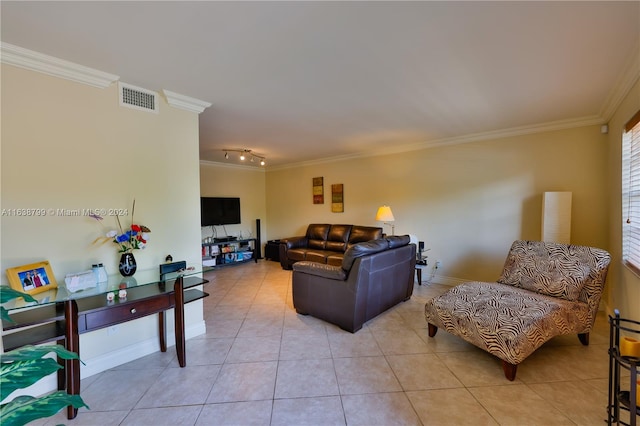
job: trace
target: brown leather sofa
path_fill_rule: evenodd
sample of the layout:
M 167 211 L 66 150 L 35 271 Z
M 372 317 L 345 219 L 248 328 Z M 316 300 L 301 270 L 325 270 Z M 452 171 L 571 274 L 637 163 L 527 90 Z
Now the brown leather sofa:
M 297 236 L 280 240 L 280 261 L 283 269 L 291 270 L 294 263 L 305 260 L 337 266 L 341 265 L 344 254 L 348 248 L 358 243 L 383 238 L 382 228 L 355 225 L 331 224 L 309 224 L 305 236 Z
M 292 289 L 293 303 L 297 313 L 304 315 L 310 315 L 336 325 L 343 329 L 353 333 L 361 329 L 364 323 L 397 304 L 410 298 L 413 292 L 416 255 L 416 245 L 410 243 L 409 235 L 393 236 L 352 245 L 344 254 L 341 265 L 337 266 L 310 261 L 300 261 L 293 264 Z

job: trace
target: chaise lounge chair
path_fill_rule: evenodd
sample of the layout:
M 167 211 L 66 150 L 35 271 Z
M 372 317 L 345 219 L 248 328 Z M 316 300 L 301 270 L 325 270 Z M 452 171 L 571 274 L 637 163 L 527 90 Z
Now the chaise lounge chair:
M 536 241 L 520 241 L 513 242 L 498 282 L 466 282 L 426 302 L 425 310 L 429 336 L 434 338 L 439 327 L 453 334 L 501 359 L 506 379 L 513 381 L 519 364 L 546 342 L 556 336 L 576 333 L 583 345 L 588 345 L 590 332 L 594 324 L 610 261 L 609 253 L 601 249 L 589 247 Z

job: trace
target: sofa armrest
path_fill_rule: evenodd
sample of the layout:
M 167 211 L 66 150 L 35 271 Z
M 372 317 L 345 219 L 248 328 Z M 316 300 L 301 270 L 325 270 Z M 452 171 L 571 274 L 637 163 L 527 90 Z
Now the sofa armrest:
M 345 281 L 347 277 L 347 273 L 339 266 L 335 266 L 308 261 L 301 261 L 293 264 L 293 271 L 317 276 L 328 279 L 340 281 Z
M 286 248 L 286 249 L 307 247 L 307 242 L 308 244 L 307 237 L 305 236 L 295 236 L 297 237 L 292 237 L 280 240 L 280 244 L 284 244 Z

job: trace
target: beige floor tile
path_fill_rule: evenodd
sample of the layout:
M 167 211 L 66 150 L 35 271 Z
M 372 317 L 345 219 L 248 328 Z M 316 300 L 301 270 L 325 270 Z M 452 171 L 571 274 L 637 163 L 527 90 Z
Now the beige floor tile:
M 408 354 L 431 353 L 432 349 L 419 336 L 413 329 L 408 329 L 406 327 L 395 330 L 390 330 L 386 329 L 382 330 L 372 330 L 372 333 L 384 355 Z
M 113 410 L 116 411 L 132 409 L 144 394 L 155 384 L 157 380 L 163 373 L 164 369 L 140 369 L 134 370 L 123 369 L 119 370 L 109 370 L 101 373 L 99 378 L 85 389 L 81 387 L 81 396 L 92 412 Z
M 405 324 L 410 328 L 423 330 L 422 335 L 423 333 L 426 337 L 427 331 L 426 332 L 427 325 L 424 314 L 424 303 L 421 303 L 422 309 L 418 310 L 407 310 L 399 312 Z
M 429 337 L 426 326 L 428 326 L 425 319 L 425 327 L 422 332 L 418 333 L 419 337 L 428 345 L 432 352 L 439 352 L 448 353 L 452 352 L 475 351 L 477 348 L 473 345 L 456 336 L 453 335 L 443 330 L 438 330 L 435 337 Z
M 392 309 L 382 313 L 376 317 L 372 319 L 366 323 L 366 327 L 373 332 L 386 330 L 387 331 L 392 331 L 405 330 L 407 326 L 402 317 L 395 309 Z
M 167 368 L 156 380 L 136 405 L 136 408 L 165 407 L 170 406 L 185 405 L 204 404 L 220 370 L 220 366 L 216 365 L 202 366 L 192 366 L 188 365 L 184 368 Z
M 66 416 L 66 409 L 47 419 L 41 419 L 45 423 L 39 423 L 38 421 L 29 423 L 29 426 L 34 426 L 39 424 L 49 426 L 54 426 L 62 424 L 69 426 L 112 426 L 120 425 L 130 411 L 128 410 L 97 411 L 93 409 L 89 411 L 85 411 L 85 409 L 80 409 L 75 419 L 69 420 Z
M 151 425 L 158 426 L 164 425 L 168 426 L 179 425 L 195 425 L 202 408 L 199 404 L 194 406 L 183 406 L 177 407 L 155 408 L 133 409 L 120 425 L 125 426 Z
M 238 333 L 238 337 L 244 338 L 245 337 L 268 336 L 279 336 L 282 334 L 283 326 L 283 318 L 254 319 L 246 318 L 243 323 Z
M 283 335 L 298 334 L 311 334 L 320 333 L 326 336 L 327 332 L 327 323 L 310 315 L 301 315 L 296 313 L 294 309 L 288 309 L 285 313 Z
M 338 331 L 334 330 L 328 333 L 329 342 L 333 358 L 350 357 L 373 356 L 379 356 L 383 355 L 375 339 L 369 330 L 363 329 L 354 334 L 342 330 Z
M 411 391 L 406 393 L 408 397 L 424 426 L 429 426 L 460 425 L 469 426 L 490 426 L 498 424 L 484 408 L 471 394 L 466 388 L 457 388 L 455 389 L 450 389 L 419 391 Z
M 217 338 L 215 339 L 191 339 L 186 342 L 186 360 L 188 366 L 203 365 L 210 365 L 223 364 L 235 339 L 231 338 Z M 177 356 L 174 356 L 172 361 L 169 366 L 172 367 L 179 367 Z
M 204 405 L 195 425 L 200 426 L 236 426 L 240 425 L 245 426 L 269 426 L 272 412 L 272 400 L 262 400 L 260 401 L 251 401 L 210 404 Z
M 541 383 L 559 381 L 578 380 L 579 378 L 572 369 L 568 369 L 564 363 L 557 362 L 558 358 L 563 354 L 564 346 L 545 346 L 540 348 L 528 357 L 518 366 L 517 373 L 518 379 L 525 383 Z
M 278 359 L 279 355 L 281 338 L 278 334 L 274 336 L 236 338 L 227 357 L 226 362 L 230 363 L 243 362 L 268 361 L 274 361 Z
M 312 359 L 310 360 L 292 360 L 279 362 L 275 390 L 275 398 L 289 398 L 310 397 L 339 395 L 339 391 L 333 361 L 332 359 Z
M 342 397 L 343 404 L 346 420 L 348 425 L 355 425 L 370 426 L 379 425 L 383 426 L 390 425 L 421 425 L 420 421 L 410 402 L 405 394 L 401 392 L 396 392 L 392 393 L 380 393 L 360 395 L 347 395 Z
M 608 350 L 608 346 L 590 344 L 589 347 L 580 345 L 560 347 L 556 363 L 557 362 L 565 366 L 566 369 L 581 379 L 585 379 L 608 378 L 608 363 L 609 359 Z
M 326 333 L 314 333 L 310 334 L 284 334 L 282 338 L 279 359 L 284 360 L 331 358 L 331 352 L 328 339 Z
M 580 425 L 602 425 L 607 416 L 607 395 L 600 392 L 596 392 L 591 386 L 583 381 L 570 381 L 568 382 L 540 383 L 528 385 L 532 390 L 574 422 Z
M 591 379 L 583 380 L 583 382 L 589 385 L 595 389 L 596 390 L 605 395 L 608 395 L 609 387 L 609 383 L 608 376 L 607 378 L 595 379 Z
M 342 358 L 334 359 L 334 364 L 341 395 L 369 393 L 384 392 L 392 392 L 401 391 L 402 389 L 391 368 L 384 357 L 360 357 L 356 358 Z
M 439 358 L 466 387 L 470 387 L 496 385 L 511 385 L 520 383 L 518 376 L 512 383 L 505 378 L 501 362 L 499 359 L 475 347 L 472 351 L 443 353 L 439 352 L 436 354 Z
M 291 425 L 302 426 L 314 426 L 318 425 L 327 426 L 341 426 L 345 425 L 345 418 L 340 397 L 335 396 L 331 397 L 300 398 L 292 399 L 276 399 L 273 403 L 273 411 L 271 423 L 272 426 L 287 426 Z
M 493 386 L 468 388 L 469 391 L 499 424 L 504 426 L 555 425 L 574 425 L 574 423 L 561 412 L 525 385 L 520 384 L 511 386 Z
M 448 388 L 463 387 L 462 384 L 436 355 L 430 354 L 421 354 L 417 355 L 395 355 L 386 357 L 388 362 L 399 381 L 404 391 Z
M 167 352 L 156 352 L 137 359 L 113 368 L 113 370 L 125 370 L 154 369 L 163 369 L 169 365 L 177 357 L 174 348 L 168 348 Z M 85 388 L 85 379 L 83 379 L 82 388 Z M 92 379 L 91 377 L 86 379 Z
M 243 323 L 244 319 L 209 319 L 205 318 L 206 328 L 206 333 L 202 336 L 198 336 L 198 338 L 215 338 L 236 337 Z
M 277 362 L 258 362 L 254 363 L 225 364 L 222 368 L 207 399 L 207 403 L 248 401 L 265 400 L 272 400 L 274 396 L 274 392 L 277 368 Z
M 261 288 L 257 293 L 254 300 L 254 303 L 269 304 L 279 302 L 285 304 L 287 292 L 285 288 L 277 288 L 267 287 L 265 288 Z

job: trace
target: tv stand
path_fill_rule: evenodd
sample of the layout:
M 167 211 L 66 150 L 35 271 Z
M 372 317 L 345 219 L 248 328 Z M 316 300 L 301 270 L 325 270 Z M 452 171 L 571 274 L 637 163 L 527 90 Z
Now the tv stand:
M 237 239 L 237 237 L 233 236 L 229 236 L 225 237 L 215 237 L 214 239 L 214 243 L 220 243 L 232 241 L 236 241 Z
M 253 260 L 256 264 L 258 260 L 258 244 L 256 238 L 238 239 L 235 237 L 227 237 L 231 239 L 222 241 L 218 238 L 214 238 L 214 242 L 206 243 L 202 243 L 202 255 L 203 265 L 209 267 L 219 267 L 236 265 L 252 261 Z

